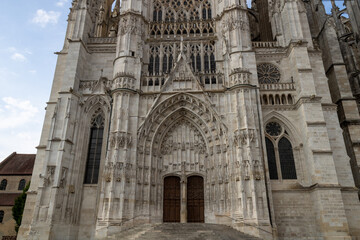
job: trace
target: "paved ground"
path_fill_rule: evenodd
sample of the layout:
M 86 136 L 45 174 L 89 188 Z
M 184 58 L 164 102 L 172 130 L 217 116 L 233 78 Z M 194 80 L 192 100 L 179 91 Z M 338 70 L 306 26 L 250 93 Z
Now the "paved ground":
M 179 223 L 165 223 L 167 224 L 151 225 L 145 225 L 138 227 L 133 228 L 126 231 L 120 234 L 116 235 L 108 239 L 140 240 L 261 240 L 261 239 L 247 235 L 227 226 L 214 224 L 194 223 L 183 224 Z

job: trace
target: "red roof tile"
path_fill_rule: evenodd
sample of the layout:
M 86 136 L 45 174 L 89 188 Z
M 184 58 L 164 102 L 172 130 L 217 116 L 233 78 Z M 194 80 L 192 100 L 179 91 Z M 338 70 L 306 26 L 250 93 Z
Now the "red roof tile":
M 0 175 L 31 175 L 32 173 L 33 168 L 36 155 L 34 154 L 18 154 L 14 152 L 3 161 L 0 164 Z
M 15 199 L 21 195 L 21 193 L 0 193 L 0 206 L 13 206 L 15 202 Z

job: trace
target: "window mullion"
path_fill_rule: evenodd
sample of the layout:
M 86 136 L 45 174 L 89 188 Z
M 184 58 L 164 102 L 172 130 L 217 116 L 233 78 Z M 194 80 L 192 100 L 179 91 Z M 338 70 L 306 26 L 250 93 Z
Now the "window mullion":
M 274 147 L 275 153 L 276 164 L 278 175 L 278 179 L 281 180 L 282 180 L 282 174 L 280 162 L 280 158 L 278 146 L 278 141 L 275 141 Z

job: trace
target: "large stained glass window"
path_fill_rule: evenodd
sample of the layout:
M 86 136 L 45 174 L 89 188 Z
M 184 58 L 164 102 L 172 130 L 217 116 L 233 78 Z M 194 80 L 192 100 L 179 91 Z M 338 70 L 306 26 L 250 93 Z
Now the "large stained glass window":
M 103 116 L 100 114 L 93 118 L 90 131 L 90 138 L 88 151 L 86 168 L 85 175 L 84 183 L 87 184 L 97 184 L 98 182 L 99 170 L 100 166 L 101 152 L 103 140 L 104 128 L 104 120 Z
M 276 160 L 275 151 L 274 146 L 271 140 L 267 137 L 266 138 L 266 148 L 267 152 L 268 162 L 269 169 L 270 179 L 278 179 L 277 167 Z
M 266 139 L 265 137 L 269 171 L 270 179 L 297 179 L 293 149 L 291 142 L 289 140 L 289 136 L 286 130 L 277 122 L 269 122 L 266 126 Z

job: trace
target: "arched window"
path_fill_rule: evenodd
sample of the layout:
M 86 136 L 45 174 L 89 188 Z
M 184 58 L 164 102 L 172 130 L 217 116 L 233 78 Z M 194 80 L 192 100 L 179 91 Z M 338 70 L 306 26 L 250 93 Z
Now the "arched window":
M 284 179 L 296 179 L 297 177 L 296 172 L 292 146 L 290 142 L 286 137 L 282 137 L 278 143 L 278 147 L 282 177 Z
M 169 57 L 168 72 L 170 72 L 173 66 L 173 57 L 171 53 Z
M 217 72 L 216 71 L 216 68 L 215 57 L 213 53 L 211 53 L 210 57 L 211 71 L 213 73 Z
M 267 154 L 269 170 L 270 179 L 297 179 L 295 164 L 292 145 L 289 140 L 289 136 L 286 130 L 277 122 L 269 122 L 266 126 L 266 138 L 265 138 Z
M 274 146 L 271 140 L 267 137 L 266 138 L 266 148 L 267 152 L 268 162 L 269 169 L 270 179 L 278 179 L 277 167 L 276 162 L 275 151 Z
M 7 180 L 5 179 L 4 178 L 1 182 L 0 186 L 0 190 L 6 190 L 7 184 Z
M 159 75 L 160 67 L 160 60 L 159 55 L 156 55 L 155 60 L 155 75 Z
M 101 152 L 103 140 L 104 128 L 104 117 L 101 114 L 97 115 L 92 119 L 90 133 L 90 138 L 87 158 L 87 162 L 86 166 L 84 183 L 87 184 L 96 184 L 98 183 L 98 179 L 100 164 L 101 156 Z
M 196 57 L 196 71 L 201 72 L 201 57 L 199 53 Z
M 168 72 L 168 59 L 167 55 L 164 55 L 163 58 L 163 72 L 166 73 Z
M 156 22 L 157 20 L 157 12 L 155 9 L 153 12 L 153 21 Z
M 3 221 L 4 215 L 4 211 L 2 210 L 0 210 L 0 223 L 4 222 Z
M 150 56 L 149 66 L 148 67 L 148 71 L 150 75 L 153 75 L 153 70 L 154 72 L 153 68 L 154 70 L 154 57 L 152 56 Z
M 209 64 L 209 57 L 207 53 L 205 53 L 204 58 L 204 69 L 206 73 L 208 73 L 210 69 Z
M 25 179 L 21 179 L 18 186 L 18 190 L 23 190 L 25 187 L 26 182 Z

